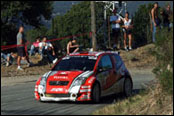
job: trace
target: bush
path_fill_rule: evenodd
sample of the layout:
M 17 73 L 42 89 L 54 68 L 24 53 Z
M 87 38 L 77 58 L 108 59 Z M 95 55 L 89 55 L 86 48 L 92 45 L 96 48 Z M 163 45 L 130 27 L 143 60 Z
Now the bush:
M 158 63 L 156 67 L 155 67 L 153 71 L 156 75 L 158 79 L 159 79 L 164 91 L 170 94 L 173 94 L 173 29 L 169 32 L 168 30 L 164 28 L 164 29 L 158 31 L 156 38 L 156 40 L 154 54 L 156 57 L 157 63 Z
M 32 43 L 36 41 L 36 38 L 40 36 L 41 37 L 46 36 L 46 32 L 48 31 L 46 27 L 42 26 L 38 27 L 40 28 L 35 28 L 27 31 L 26 34 L 26 39 L 30 42 Z

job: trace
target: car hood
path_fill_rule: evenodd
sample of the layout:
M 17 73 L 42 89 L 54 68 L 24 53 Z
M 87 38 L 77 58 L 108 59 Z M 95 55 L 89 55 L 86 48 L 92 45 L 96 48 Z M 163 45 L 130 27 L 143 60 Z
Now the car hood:
M 48 79 L 46 80 L 50 80 L 55 81 L 53 80 L 58 81 L 71 81 L 75 79 L 73 78 L 75 78 L 79 75 L 83 73 L 85 71 L 52 71 L 49 75 Z
M 52 71 L 48 73 L 47 76 L 46 93 L 68 93 L 70 87 L 74 79 L 80 76 L 84 76 L 87 77 L 94 71 Z M 65 84 L 65 85 L 61 85 L 63 84 L 59 85 L 51 84 L 49 83 L 57 83 L 57 82 L 59 83 L 60 82 Z M 64 83 L 68 83 L 66 84 Z

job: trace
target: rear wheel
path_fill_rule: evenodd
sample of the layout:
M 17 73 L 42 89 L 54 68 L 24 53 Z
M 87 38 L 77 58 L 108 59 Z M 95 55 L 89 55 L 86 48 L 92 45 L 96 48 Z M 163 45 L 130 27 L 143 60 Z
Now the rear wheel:
M 95 83 L 92 90 L 92 101 L 95 103 L 99 103 L 100 102 L 100 98 L 101 94 L 100 96 L 101 91 L 100 93 L 100 87 L 98 83 Z
M 131 79 L 129 78 L 125 78 L 124 83 L 124 87 L 123 94 L 127 97 L 131 96 L 132 94 L 133 85 Z

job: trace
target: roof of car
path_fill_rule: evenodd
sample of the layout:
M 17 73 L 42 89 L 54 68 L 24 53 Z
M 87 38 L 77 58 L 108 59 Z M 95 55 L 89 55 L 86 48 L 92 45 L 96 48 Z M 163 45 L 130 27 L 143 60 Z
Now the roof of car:
M 98 56 L 102 54 L 112 53 L 115 54 L 119 54 L 119 52 L 115 51 L 102 51 L 96 52 L 98 51 L 92 52 L 91 52 L 85 51 L 87 52 L 83 52 L 71 53 L 70 56 Z

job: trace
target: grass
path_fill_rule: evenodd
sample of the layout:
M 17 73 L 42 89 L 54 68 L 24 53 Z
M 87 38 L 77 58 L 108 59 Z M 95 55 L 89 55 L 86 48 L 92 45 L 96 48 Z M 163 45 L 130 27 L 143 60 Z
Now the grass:
M 162 93 L 162 88 L 159 83 L 157 83 L 154 89 L 150 88 L 149 89 L 142 92 L 141 93 L 134 96 L 128 98 L 128 99 L 117 101 L 115 104 L 109 105 L 92 113 L 94 115 L 151 115 L 172 115 L 173 113 L 173 96 L 171 96 L 163 92 Z

